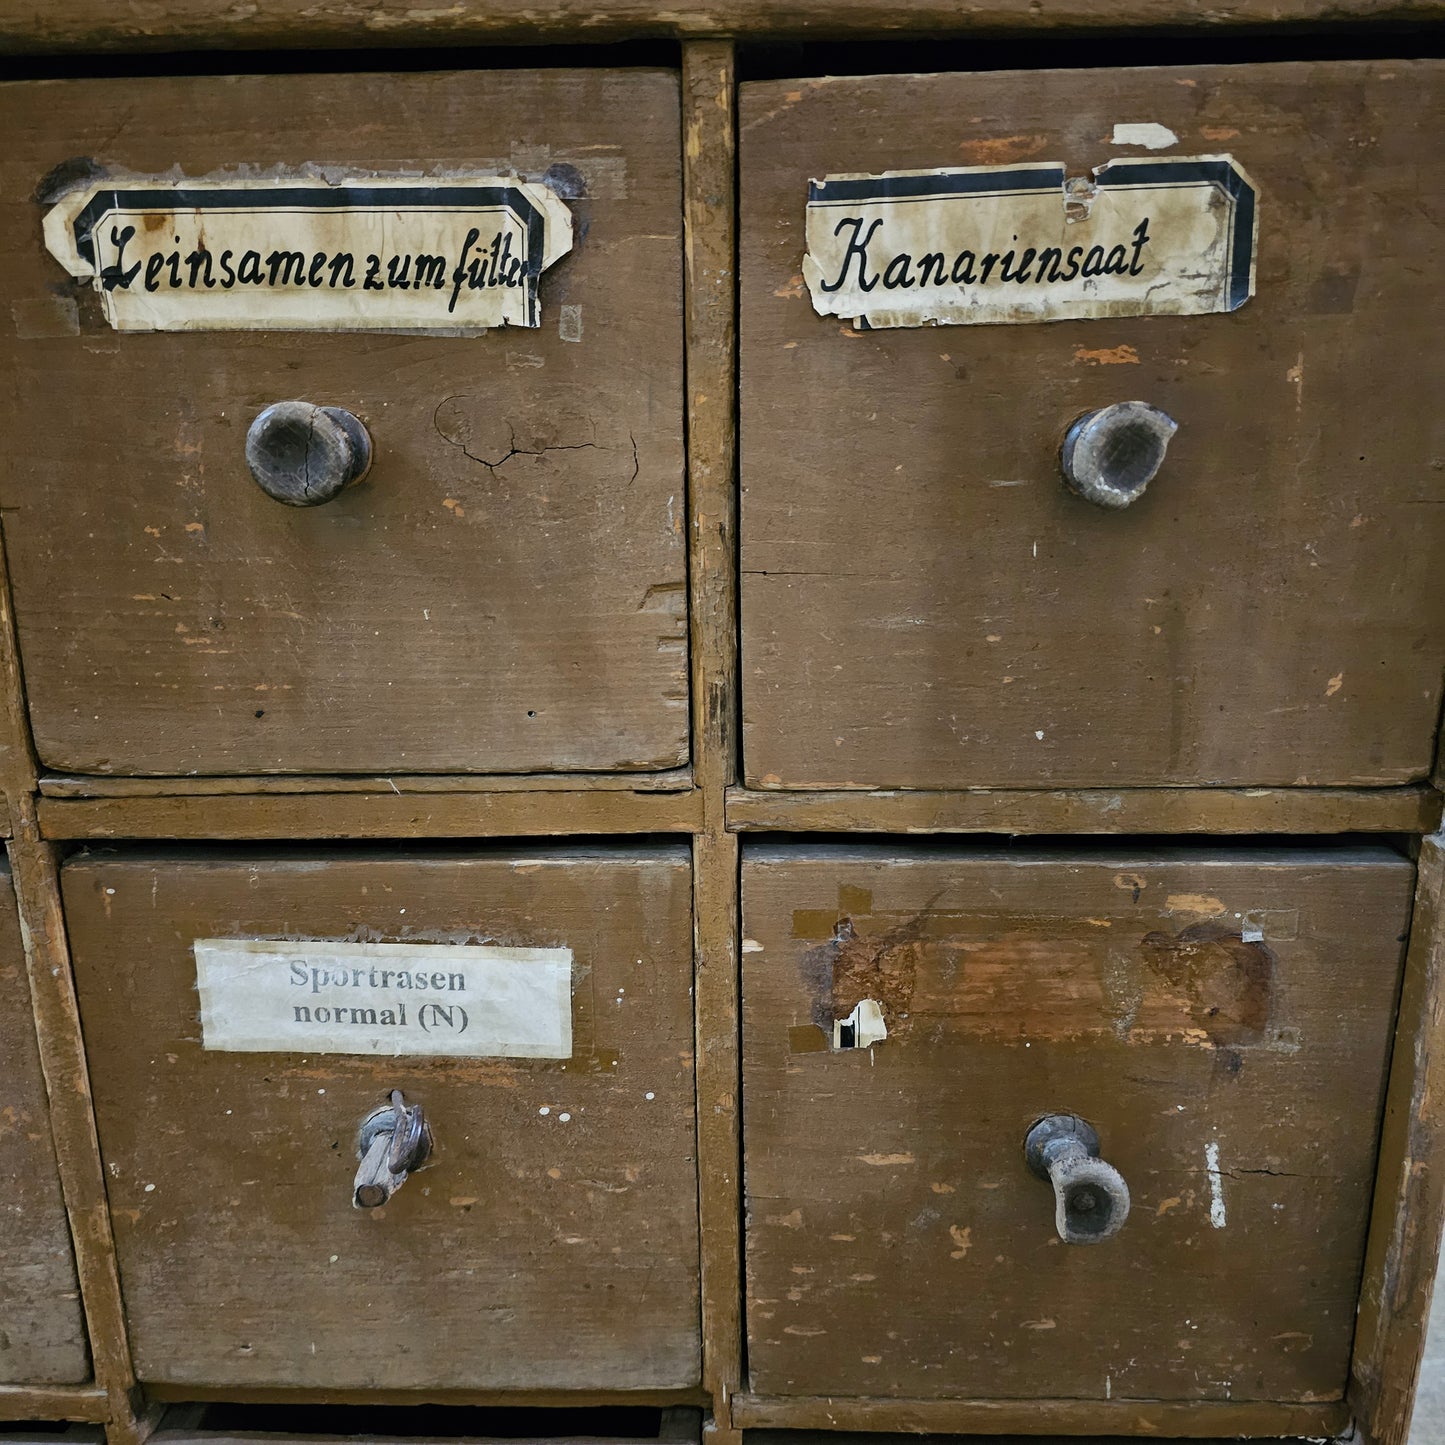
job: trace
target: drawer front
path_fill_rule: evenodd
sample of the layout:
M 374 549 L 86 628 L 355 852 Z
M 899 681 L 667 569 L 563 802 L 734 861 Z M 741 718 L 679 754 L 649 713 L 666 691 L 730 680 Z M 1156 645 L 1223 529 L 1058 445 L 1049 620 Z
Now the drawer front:
M 568 849 L 387 858 L 350 855 L 85 858 L 66 867 L 63 883 L 131 1340 L 139 1378 L 172 1385 L 419 1389 L 611 1389 L 688 1387 L 699 1380 L 698 1254 L 690 995 L 690 870 L 682 848 Z M 203 1048 L 193 940 L 220 938 L 432 943 L 442 971 L 449 943 L 571 948 L 573 1053 L 569 1059 L 364 1056 L 359 1053 L 229 1052 Z M 358 1125 L 396 1089 L 423 1109 L 434 1139 L 433 1159 L 379 1209 L 352 1207 Z M 304 1007 L 378 1001 L 301 987 Z M 475 1023 L 497 997 L 471 999 Z
M 70 1237 L 53 1146 L 47 1096 L 34 1033 L 29 986 L 12 882 L 8 871 L 0 867 L 0 1178 L 6 1182 L 0 1262 L 0 1385 L 75 1384 L 90 1378 L 89 1358 Z
M 679 101 L 676 77 L 665 72 L 547 72 L 160 79 L 26 85 L 0 90 L 0 125 L 5 130 L 3 300 L 17 327 L 1 348 L 9 400 L 0 487 L 33 724 L 41 759 L 54 768 L 103 773 L 391 772 L 637 770 L 671 767 L 687 760 Z M 38 193 L 83 170 L 76 156 L 120 174 L 208 176 L 247 166 L 264 173 L 490 175 L 559 176 L 573 215 L 574 249 L 541 276 L 541 329 L 504 328 L 467 336 L 259 332 L 116 334 L 105 325 L 98 298 L 43 251 Z M 374 457 L 367 477 L 322 506 L 283 506 L 254 483 L 244 455 L 248 426 L 269 404 L 296 399 L 351 411 L 369 429 Z
M 741 101 L 741 516 L 745 770 L 757 786 L 888 786 L 1395 783 L 1428 775 L 1445 658 L 1445 468 L 1435 386 L 1441 358 L 1439 295 L 1421 280 L 1441 257 L 1445 159 L 1418 143 L 1445 121 L 1440 65 L 1389 62 L 843 79 L 744 86 Z M 864 331 L 814 313 L 801 275 L 808 180 L 832 174 L 1053 161 L 1080 177 L 1114 157 L 1232 155 L 1258 190 L 1257 294 L 1233 314 Z M 1064 488 L 1060 444 L 1079 415 L 1128 399 L 1149 402 L 1179 423 L 1156 480 L 1132 507 L 1107 511 Z M 1155 152 L 1127 142 L 1173 134 L 1178 144 Z
M 1312 1401 L 1339 1399 L 1346 1383 L 1412 868 L 1384 849 L 1323 853 L 1007 854 L 798 846 L 754 850 L 744 870 L 744 1063 L 748 1358 L 752 1388 L 766 1395 Z M 1059 1113 L 1087 1120 L 1133 1198 L 1123 1230 L 1100 1243 L 1064 1244 L 1056 1231 L 1054 1190 L 1025 1163 L 1025 1137 L 1038 1119 Z M 873 1001 L 888 1037 L 866 1049 L 827 1047 L 833 1025 Z

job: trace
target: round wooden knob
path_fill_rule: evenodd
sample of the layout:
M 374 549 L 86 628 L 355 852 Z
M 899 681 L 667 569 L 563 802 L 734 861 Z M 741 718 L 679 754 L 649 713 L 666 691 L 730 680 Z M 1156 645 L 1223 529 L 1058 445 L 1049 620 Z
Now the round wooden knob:
M 256 482 L 270 497 L 291 506 L 312 506 L 324 504 L 367 473 L 371 459 L 371 443 L 366 428 L 356 416 L 341 408 L 316 406 L 302 401 L 285 401 L 268 406 L 255 418 L 247 433 L 245 452 L 247 464 Z
M 1074 422 L 1065 435 L 1061 455 L 1062 472 L 1070 488 L 1097 505 L 1116 509 L 1128 506 L 1140 497 L 1161 467 L 1169 441 L 1179 425 L 1164 412 L 1142 401 L 1126 401 L 1087 413 Z
M 1074 1115 L 1049 1115 L 1034 1124 L 1025 1139 L 1025 1158 L 1034 1173 L 1052 1184 L 1055 1196 L 1055 1226 L 1059 1237 L 1065 1244 L 1090 1244 L 1102 1242 L 1117 1234 L 1127 1219 L 1131 1204 L 1128 1186 L 1118 1171 L 1099 1157 L 1099 1139 L 1096 1131 L 1084 1120 Z

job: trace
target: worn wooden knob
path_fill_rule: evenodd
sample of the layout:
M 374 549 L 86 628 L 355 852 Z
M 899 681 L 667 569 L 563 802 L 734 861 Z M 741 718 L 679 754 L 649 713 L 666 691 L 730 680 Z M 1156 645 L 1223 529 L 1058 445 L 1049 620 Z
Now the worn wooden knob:
M 370 436 L 361 421 L 345 409 L 319 406 L 300 401 L 287 401 L 270 405 L 255 418 L 247 433 L 245 451 L 247 464 L 258 485 L 272 498 L 291 506 L 313 506 L 328 502 L 367 473 L 372 458 Z
M 1091 1244 L 1105 1241 L 1119 1232 L 1129 1215 L 1131 1201 L 1128 1186 L 1118 1171 L 1099 1157 L 1099 1139 L 1096 1131 L 1085 1120 L 1073 1115 L 1049 1115 L 1035 1122 L 1025 1139 L 1025 1158 L 1035 1174 L 1052 1185 L 1055 1196 L 1055 1226 L 1059 1237 L 1065 1244 Z
M 1076 420 L 1065 434 L 1061 454 L 1062 471 L 1070 488 L 1097 505 L 1116 509 L 1126 507 L 1141 497 L 1162 464 L 1169 442 L 1179 425 L 1164 412 L 1142 401 L 1125 401 L 1090 412 Z
M 426 1163 L 432 1151 L 432 1135 L 421 1104 L 407 1105 L 400 1090 L 392 1090 L 388 1105 L 373 1111 L 363 1120 L 358 1133 L 356 1152 L 359 1163 L 353 1183 L 353 1207 L 364 1209 L 380 1207 L 404 1184 L 409 1174 Z

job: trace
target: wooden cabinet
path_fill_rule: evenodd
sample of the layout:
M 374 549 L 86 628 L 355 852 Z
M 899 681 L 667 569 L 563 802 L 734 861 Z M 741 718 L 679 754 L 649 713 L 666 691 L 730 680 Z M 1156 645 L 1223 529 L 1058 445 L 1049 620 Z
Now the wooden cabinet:
M 352 853 L 113 854 L 79 858 L 64 870 L 65 898 L 134 1360 L 142 1382 L 175 1385 L 370 1389 L 651 1390 L 692 1386 L 699 1380 L 697 1196 L 689 991 L 690 871 L 684 849 L 641 845 L 359 855 Z M 488 944 L 572 949 L 571 1058 L 427 1057 L 370 1054 L 224 1051 L 204 1047 L 193 950 L 196 939 L 289 939 L 304 959 L 308 940 L 428 943 L 444 971 L 448 944 Z M 396 1090 L 423 1106 L 434 1140 L 433 1159 L 379 1210 L 353 1207 L 358 1125 Z M 302 987 L 298 996 L 312 1010 L 337 998 Z M 477 1016 L 489 1000 L 467 997 Z
M 8 869 L 0 870 L 0 1175 L 7 1183 L 0 1213 L 0 1385 L 44 1385 L 78 1383 L 90 1378 L 89 1358 L 67 1219 L 60 1187 L 47 1098 L 32 1021 L 30 993 L 12 883 Z
M 3 310 L 18 321 L 0 353 L 10 399 L 0 489 L 36 747 L 45 766 L 87 774 L 514 773 L 667 769 L 687 761 L 679 101 L 676 76 L 659 71 L 564 70 L 156 79 L 9 86 L 4 92 Z M 573 212 L 575 246 L 541 278 L 541 326 L 465 335 L 252 331 L 116 335 L 105 324 L 95 292 L 69 278 L 41 244 L 42 203 L 95 176 L 433 176 L 516 173 L 557 186 Z M 295 399 L 351 411 L 370 431 L 374 460 L 365 479 L 322 506 L 282 506 L 259 488 L 246 468 L 246 431 L 269 404 Z
M 1440 181 L 1418 138 L 1440 128 L 1445 91 L 1438 63 L 1385 62 L 850 77 L 744 84 L 740 96 L 742 710 L 744 776 L 756 788 L 1391 784 L 1428 776 L 1441 699 L 1445 493 L 1433 399 L 1441 358 L 1437 303 L 1422 280 L 1441 252 Z M 808 181 L 832 175 L 1055 161 L 1080 178 L 1115 157 L 1231 155 L 1257 191 L 1257 294 L 1232 314 L 869 330 L 814 313 L 801 271 Z M 1079 414 L 1131 399 L 1161 408 L 1179 424 L 1157 479 L 1132 507 L 1106 511 L 1063 487 L 1060 443 Z
M 748 1371 L 753 1389 L 768 1396 L 1316 1402 L 1342 1398 L 1346 1386 L 1414 869 L 1387 848 L 1042 848 L 1002 852 L 862 844 L 761 844 L 744 854 L 743 1030 Z M 1071 1113 L 1095 1127 L 1103 1158 L 1122 1175 L 1133 1204 L 1120 1233 L 1095 1245 L 1064 1244 L 1056 1230 L 1053 1190 L 1026 1165 L 1024 1139 L 1038 1119 Z

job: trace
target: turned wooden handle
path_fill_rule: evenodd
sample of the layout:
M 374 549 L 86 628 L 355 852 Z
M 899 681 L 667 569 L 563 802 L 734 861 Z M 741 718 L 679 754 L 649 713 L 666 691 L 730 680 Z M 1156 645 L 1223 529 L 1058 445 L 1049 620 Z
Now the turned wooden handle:
M 363 1120 L 358 1135 L 356 1154 L 360 1162 L 353 1181 L 353 1207 L 367 1209 L 383 1206 L 405 1182 L 411 1172 L 425 1164 L 431 1153 L 432 1139 L 421 1104 L 407 1105 L 400 1090 L 392 1090 L 388 1105 L 374 1111 Z
M 1066 432 L 1061 452 L 1061 465 L 1066 482 L 1075 492 L 1098 505 L 1114 509 L 1128 507 L 1142 495 L 1162 464 L 1169 441 L 1178 429 L 1178 424 L 1164 412 L 1142 401 L 1127 401 L 1107 406 L 1078 418 Z
M 1055 1226 L 1060 1239 L 1067 1244 L 1090 1244 L 1102 1242 L 1119 1233 L 1128 1217 L 1131 1203 L 1128 1186 L 1117 1170 L 1099 1157 L 1099 1139 L 1096 1131 L 1084 1120 L 1074 1115 L 1050 1115 L 1034 1123 L 1025 1140 L 1025 1158 L 1035 1174 L 1051 1183 L 1055 1197 Z
M 290 506 L 315 506 L 329 501 L 364 476 L 370 465 L 372 452 L 368 431 L 359 419 L 343 408 L 323 407 L 300 401 L 285 401 L 268 406 L 255 419 L 248 430 L 245 447 L 246 461 L 254 479 L 269 496 Z

